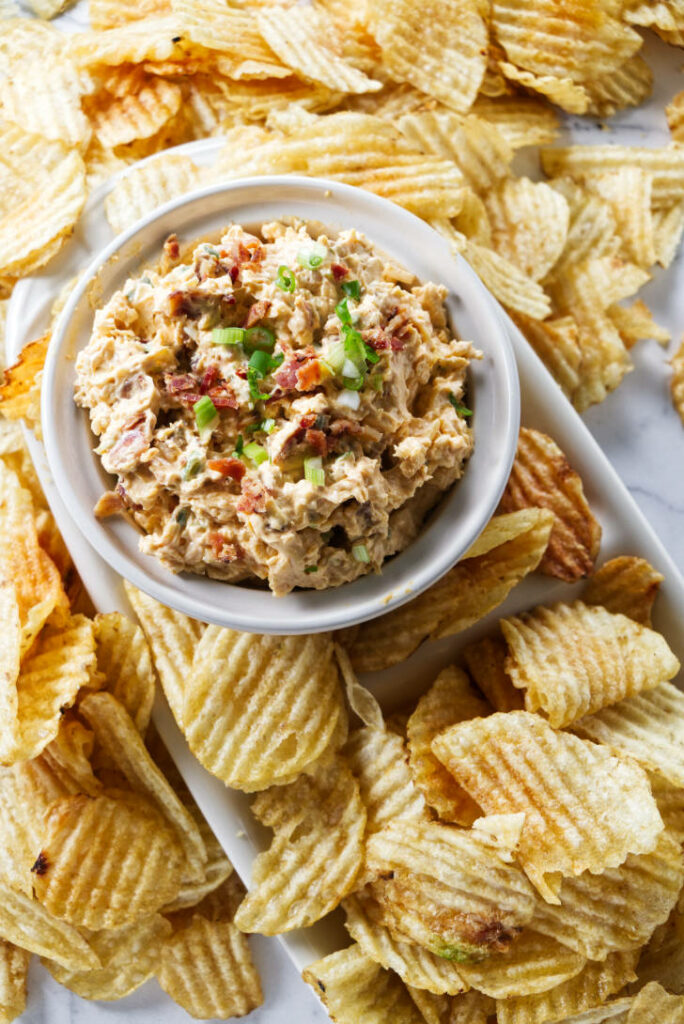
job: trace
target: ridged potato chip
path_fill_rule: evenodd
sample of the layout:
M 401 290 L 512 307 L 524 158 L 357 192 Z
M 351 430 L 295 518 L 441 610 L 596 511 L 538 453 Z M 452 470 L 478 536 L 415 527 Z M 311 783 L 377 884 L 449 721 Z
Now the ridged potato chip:
M 667 922 L 657 927 L 647 945 L 642 949 L 637 968 L 638 981 L 639 985 L 644 985 L 655 980 L 670 992 L 679 995 L 684 994 L 684 917 L 676 908 L 671 914 Z
M 672 374 L 670 382 L 670 389 L 674 406 L 684 425 L 684 341 L 677 350 L 671 361 L 672 370 Z
M 527 146 L 538 145 L 548 145 L 554 141 L 559 131 L 559 123 L 557 115 L 551 107 L 543 101 L 535 97 L 516 96 L 501 96 L 494 99 L 479 95 L 472 108 L 472 113 L 486 121 L 495 125 L 514 150 Z
M 56 981 L 84 999 L 113 1001 L 124 997 L 137 989 L 154 975 L 159 963 L 163 943 L 172 933 L 171 924 L 161 915 L 157 914 L 113 930 L 86 932 L 88 941 L 101 962 L 101 967 L 90 970 L 73 970 L 46 958 L 41 961 Z
M 684 694 L 672 684 L 662 683 L 656 688 L 624 700 L 576 722 L 573 727 L 578 733 L 604 745 L 619 754 L 632 759 L 651 771 L 657 772 L 676 786 L 684 786 Z
M 601 117 L 608 117 L 629 106 L 638 106 L 651 95 L 653 86 L 653 73 L 647 62 L 637 53 L 618 68 L 603 76 L 585 81 L 582 85 L 589 97 L 588 114 Z
M 150 756 L 130 715 L 111 693 L 102 692 L 89 695 L 79 702 L 79 712 L 92 728 L 97 742 L 116 767 L 126 778 L 132 789 L 146 797 L 154 804 L 174 831 L 186 857 L 185 874 L 189 880 L 203 880 L 207 854 L 199 828 Z
M 205 627 L 195 620 L 166 607 L 125 581 L 124 585 L 128 598 L 136 613 L 147 638 L 166 698 L 177 722 L 182 730 L 185 682 L 191 675 L 195 648 Z
M 538 283 L 527 276 L 515 265 L 501 255 L 474 242 L 468 240 L 463 249 L 463 254 L 474 270 L 497 299 L 509 309 L 541 321 L 551 313 L 551 303 L 543 288 Z
M 522 693 L 514 687 L 505 668 L 508 647 L 498 631 L 496 635 L 485 637 L 466 646 L 462 652 L 468 670 L 474 681 L 485 696 L 493 709 L 502 712 L 524 709 L 524 699 Z
M 519 936 L 513 941 L 509 950 L 499 953 L 479 962 L 460 964 L 459 969 L 465 981 L 473 988 L 496 999 L 506 999 L 517 996 L 527 997 L 553 989 L 578 975 L 586 963 L 586 959 L 555 940 L 525 928 Z
M 656 258 L 659 265 L 665 268 L 669 267 L 677 252 L 684 228 L 684 200 L 662 209 L 653 211 L 654 239 Z
M 611 954 L 602 962 L 590 962 L 578 973 L 570 979 L 563 981 L 549 991 L 523 996 L 503 998 L 497 1004 L 497 1024 L 550 1024 L 563 1021 L 583 1011 L 597 1007 L 637 977 L 634 970 L 638 956 L 636 952 Z
M 356 781 L 344 761 L 339 757 L 331 766 L 321 769 L 313 776 L 302 775 L 290 786 L 270 788 L 255 798 L 252 808 L 261 823 L 274 829 L 274 838 L 268 850 L 258 855 L 253 865 L 251 886 L 235 917 L 235 922 L 242 931 L 276 934 L 312 924 L 334 908 L 352 888 L 362 862 L 366 817 Z
M 638 167 L 625 166 L 619 169 L 586 177 L 586 184 L 591 190 L 596 192 L 609 203 L 615 217 L 618 232 L 621 238 L 625 257 L 639 266 L 649 268 L 656 260 L 653 221 L 651 212 L 652 174 Z
M 568 398 L 572 401 L 580 385 L 580 370 L 582 362 L 582 351 L 580 343 L 579 326 L 573 316 L 555 317 L 542 321 L 514 313 L 512 318 L 533 349 L 549 370 Z
M 396 972 L 406 984 L 437 994 L 458 994 L 465 991 L 467 986 L 454 963 L 427 950 L 421 946 L 396 938 L 382 922 L 382 911 L 370 894 L 361 892 L 347 897 L 343 902 L 346 918 L 345 927 L 364 953 L 377 963 Z
M 393 80 L 408 82 L 423 92 L 434 97 L 458 112 L 467 112 L 474 100 L 482 82 L 486 66 L 487 30 L 480 6 L 473 0 L 462 3 L 452 0 L 429 6 L 415 4 L 408 0 L 393 3 L 388 0 L 371 0 L 369 7 L 371 31 L 380 47 L 382 62 Z
M 609 611 L 622 614 L 645 626 L 651 626 L 651 610 L 664 577 L 644 559 L 633 556 L 619 556 L 604 563 L 589 580 L 582 594 L 582 601 L 588 605 L 601 605 Z
M 163 61 L 183 59 L 188 49 L 180 21 L 176 16 L 162 14 L 114 27 L 106 31 L 76 33 L 68 39 L 68 55 L 78 66 L 115 66 L 127 63 L 140 63 L 147 60 Z
M 181 30 L 179 34 L 221 57 L 220 69 L 222 74 L 233 79 L 250 78 L 285 77 L 291 73 L 269 46 L 260 33 L 254 13 L 235 5 L 227 5 L 218 0 L 172 0 L 171 5 Z
M 603 748 L 570 735 L 555 732 L 542 718 L 527 712 L 515 711 L 455 725 L 433 740 L 433 752 L 488 814 L 525 812 L 525 820 L 518 856 L 526 871 L 546 900 L 557 903 L 559 878 L 556 872 L 575 876 L 584 871 L 601 871 L 621 864 L 629 853 L 648 853 L 653 849 L 663 826 L 645 774 L 633 763 L 620 761 Z M 561 821 L 557 816 L 557 807 L 566 809 Z M 562 762 L 562 775 L 556 768 Z
M 0 939 L 0 1019 L 4 1024 L 8 1024 L 23 1013 L 26 1007 L 27 987 L 27 976 L 30 957 L 30 953 L 13 945 L 5 940 Z
M 453 997 L 436 995 L 409 985 L 407 988 L 415 1004 L 422 1013 L 424 1024 L 487 1024 L 491 1024 L 492 1014 L 495 1009 L 495 1003 L 491 998 L 473 990 Z
M 684 1020 L 684 996 L 676 995 L 671 995 L 657 982 L 649 982 L 635 998 L 626 1019 L 626 1024 L 682 1024 Z
M 509 852 L 489 836 L 477 830 L 458 829 L 440 823 L 399 820 L 390 823 L 382 830 L 370 836 L 367 841 L 366 866 L 369 877 L 379 879 L 372 892 L 387 906 L 391 916 L 387 921 L 393 931 L 448 959 L 465 962 L 491 955 L 495 950 L 507 948 L 521 926 L 530 921 L 534 902 L 533 890 L 521 870 L 507 862 Z
M 120 613 L 114 612 L 104 615 L 97 615 L 94 626 L 98 670 L 106 677 L 105 688 L 126 708 L 141 735 L 145 734 L 149 722 L 155 695 L 156 681 L 149 647 L 141 628 Z
M 670 131 L 673 141 L 678 142 L 684 141 L 684 92 L 680 92 L 675 95 L 670 103 L 666 106 L 665 111 Z
M 565 247 L 569 223 L 569 205 L 561 194 L 543 182 L 532 182 L 529 178 L 522 177 L 517 179 L 509 178 L 487 194 L 485 202 L 492 230 L 492 245 L 497 252 L 515 265 L 529 277 L 536 281 L 544 278 L 560 257 Z
M 171 199 L 200 186 L 199 169 L 189 157 L 172 153 L 159 156 L 126 174 L 115 186 L 106 198 L 105 207 L 107 218 L 115 234 L 119 234 L 140 218 Z
M 476 193 L 482 193 L 493 187 L 510 173 L 513 149 L 496 127 L 474 115 L 460 116 L 452 111 L 441 109 L 420 111 L 406 114 L 398 119 L 398 128 L 410 143 L 423 151 L 452 160 L 460 169 L 466 181 Z
M 538 75 L 531 71 L 518 68 L 515 64 L 505 61 L 498 61 L 498 67 L 507 79 L 543 96 L 569 113 L 580 114 L 586 113 L 589 103 L 589 98 L 587 92 L 583 86 L 576 83 L 569 77 L 558 77 L 554 75 Z
M 557 277 L 568 267 L 581 263 L 589 257 L 595 258 L 616 255 L 620 249 L 621 241 L 617 234 L 617 226 L 612 209 L 607 202 L 568 177 L 553 179 L 549 184 L 564 196 L 569 205 L 570 219 L 565 248 L 560 259 L 554 268 L 553 276 Z
M 83 792 L 92 795 L 97 795 L 103 787 L 93 773 L 91 762 L 94 745 L 94 734 L 75 716 L 75 712 L 64 712 L 57 735 L 43 750 L 39 759 L 24 764 L 42 763 L 55 781 L 63 786 L 65 793 Z
M 550 936 L 592 960 L 604 960 L 611 952 L 636 950 L 650 937 L 656 927 L 665 922 L 676 902 L 684 877 L 684 865 L 681 846 L 664 831 L 659 834 L 654 851 L 644 855 L 631 855 L 620 865 L 598 874 L 587 871 L 577 877 L 563 879 L 560 889 L 560 903 L 556 906 L 539 900 L 530 926 L 537 931 Z
M 550 176 L 565 174 L 580 181 L 591 175 L 614 171 L 626 166 L 639 168 L 652 174 L 652 201 L 656 208 L 669 206 L 680 201 L 684 190 L 684 150 L 675 144 L 655 149 L 617 145 L 573 146 L 541 150 L 541 162 L 545 173 Z
M 491 712 L 491 707 L 475 693 L 463 671 L 451 665 L 443 670 L 429 689 L 420 699 L 407 724 L 410 769 L 416 784 L 429 804 L 443 820 L 469 827 L 481 814 L 480 808 L 433 754 L 431 746 L 434 737 L 450 726 L 467 719 L 485 716 Z
M 671 836 L 684 846 L 684 788 L 673 784 L 661 776 L 652 772 L 649 776 L 653 795 L 666 828 Z
M 63 60 L 48 66 L 44 60 L 35 59 L 30 62 L 13 66 L 11 74 L 0 85 L 0 103 L 3 118 L 16 124 L 24 130 L 49 139 L 58 140 L 75 147 L 85 149 L 91 135 L 91 127 L 81 107 L 81 96 L 87 91 L 88 83 L 71 63 Z
M 414 782 L 407 764 L 407 751 L 402 737 L 390 732 L 367 726 L 351 733 L 343 752 L 359 784 L 360 793 L 367 815 L 367 834 L 377 831 L 394 818 L 424 819 L 427 815 L 424 798 Z
M 548 544 L 539 567 L 541 572 L 571 582 L 592 573 L 600 542 L 601 528 L 586 499 L 581 479 L 569 464 L 564 453 L 548 435 L 522 426 L 519 436 L 516 457 L 500 505 L 501 512 L 509 512 L 526 507 L 549 508 L 554 514 L 555 518 Z
M 184 863 L 182 849 L 173 832 L 150 802 L 137 794 L 127 793 L 114 797 L 104 794 L 94 798 L 83 795 L 63 797 L 53 803 L 46 814 L 43 843 L 33 868 L 35 894 L 48 912 L 70 923 L 95 930 L 117 928 L 148 916 L 175 898 L 179 891 Z
M 99 958 L 77 929 L 70 924 L 51 915 L 37 900 L 17 891 L 0 877 L 0 938 L 31 952 L 54 960 L 68 968 L 76 970 L 93 969 L 99 967 Z
M 98 93 L 89 100 L 88 109 L 94 133 L 102 145 L 112 148 L 127 144 L 137 139 L 146 139 L 158 132 L 179 109 L 182 101 L 182 92 L 178 85 L 156 76 L 151 76 L 141 82 L 138 88 L 119 97 L 112 97 Z
M 89 7 L 89 20 L 93 29 L 98 30 L 108 29 L 153 15 L 167 13 L 170 9 L 170 0 L 91 0 Z
M 625 347 L 629 349 L 638 341 L 646 339 L 653 339 L 664 345 L 671 339 L 671 333 L 667 328 L 659 325 L 653 320 L 651 312 L 647 305 L 641 300 L 637 300 L 629 306 L 625 307 L 617 304 L 610 306 L 607 311 L 609 315 L 619 332 Z
M 509 650 L 505 668 L 515 686 L 525 690 L 525 706 L 528 711 L 542 711 L 555 728 L 565 727 L 578 719 L 655 687 L 676 675 L 681 666 L 661 635 L 620 614 L 614 614 L 599 606 L 588 606 L 578 600 L 571 605 L 558 604 L 550 608 L 540 607 L 529 613 L 501 620 L 501 628 Z
M 424 1024 L 424 1018 L 409 995 L 404 984 L 396 974 L 383 968 L 362 952 L 357 943 L 345 949 L 335 952 L 313 963 L 302 972 L 302 977 L 314 990 L 325 1006 L 333 1020 L 340 1024 L 386 1024 L 390 1020 L 400 1024 Z

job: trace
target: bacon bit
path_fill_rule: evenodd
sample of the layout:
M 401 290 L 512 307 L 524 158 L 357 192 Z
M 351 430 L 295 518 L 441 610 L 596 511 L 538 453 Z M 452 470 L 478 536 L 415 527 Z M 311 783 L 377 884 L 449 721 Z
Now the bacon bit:
M 49 866 L 48 860 L 45 854 L 41 850 L 35 862 L 31 868 L 31 872 L 39 876 L 43 876 L 47 873 Z
M 303 364 L 296 372 L 297 390 L 305 392 L 313 389 L 321 382 L 321 366 L 316 358 Z
M 314 427 L 316 423 L 317 419 L 317 414 L 314 413 L 304 414 L 299 423 L 299 430 L 305 430 Z
M 130 497 L 122 484 L 118 483 L 116 487 L 116 491 L 120 496 L 124 504 L 128 508 L 132 508 L 138 510 L 142 508 L 142 505 L 133 501 Z
M 219 560 L 226 563 L 230 563 L 234 561 L 238 558 L 238 552 L 236 546 L 223 535 L 218 532 L 211 532 L 208 537 L 214 556 Z
M 196 388 L 197 382 L 195 378 L 189 374 L 175 375 L 165 374 L 163 378 L 163 386 L 169 393 L 174 394 Z
M 208 393 L 214 404 L 217 409 L 233 409 L 235 410 L 239 408 L 239 402 L 227 384 L 223 383 L 218 386 L 211 389 Z
M 190 408 L 194 406 L 202 397 L 201 393 L 197 392 L 182 392 L 176 396 L 179 403 L 185 407 Z
M 335 438 L 346 433 L 357 434 L 361 432 L 361 427 L 359 423 L 345 418 L 340 418 L 332 423 L 330 427 L 330 432 Z
M 234 264 L 230 267 L 230 271 L 229 271 L 232 283 L 235 284 L 239 277 L 240 272 L 240 268 L 238 264 Z
M 223 476 L 238 481 L 242 480 L 246 472 L 245 464 L 241 460 L 234 458 L 222 458 L 208 461 L 207 466 L 209 469 L 219 473 Z
M 103 519 L 113 515 L 125 513 L 125 506 L 121 495 L 114 491 L 108 491 L 102 495 L 96 504 L 93 510 L 95 516 L 99 519 Z
M 174 262 L 178 260 L 180 256 L 180 249 L 177 236 L 175 233 L 171 233 L 166 239 L 163 246 L 164 252 L 168 259 Z
M 381 328 L 361 332 L 364 340 L 368 344 L 376 351 L 380 351 L 388 349 L 391 344 L 391 337 Z
M 148 440 L 140 430 L 135 429 L 128 431 L 117 441 L 108 454 L 108 460 L 112 466 L 116 468 L 117 462 L 121 463 L 122 459 L 124 465 L 144 452 L 148 447 Z
M 246 330 L 267 316 L 272 304 L 269 300 L 258 300 L 249 308 L 246 319 L 243 325 Z
M 216 383 L 219 379 L 220 375 L 217 367 L 214 365 L 207 368 L 202 377 L 199 386 L 202 394 L 206 394 Z
M 247 379 L 248 373 L 246 368 L 242 367 L 237 367 L 234 371 L 236 376 L 237 376 L 241 379 Z
M 404 346 L 404 342 L 401 338 L 397 337 L 393 337 L 391 340 L 391 350 L 395 352 L 403 350 Z
M 299 360 L 296 353 L 293 358 L 287 361 L 278 371 L 274 376 L 275 382 L 286 391 L 296 388 L 297 382 L 297 373 L 299 366 Z
M 266 511 L 267 492 L 258 482 L 249 477 L 245 477 L 242 482 L 242 495 L 236 506 L 237 511 L 247 514 L 258 513 L 262 513 Z
M 334 278 L 336 281 L 341 279 L 347 276 L 349 272 L 347 268 L 343 265 L 335 263 L 331 264 L 331 270 Z
M 184 309 L 185 297 L 185 293 L 181 291 L 175 291 L 169 294 L 168 299 L 169 314 L 172 316 L 178 316 Z
M 313 448 L 316 452 L 322 456 L 326 455 L 328 451 L 328 442 L 324 432 L 317 429 L 307 429 L 304 436 L 305 442 Z

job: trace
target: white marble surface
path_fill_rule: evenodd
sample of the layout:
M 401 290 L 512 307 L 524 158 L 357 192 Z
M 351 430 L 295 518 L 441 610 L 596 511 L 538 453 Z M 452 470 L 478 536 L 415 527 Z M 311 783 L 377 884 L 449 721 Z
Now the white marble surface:
M 683 252 L 667 272 L 657 272 L 641 294 L 656 313 L 656 319 L 671 329 L 673 339 L 667 351 L 652 342 L 642 343 L 633 351 L 635 370 L 612 396 L 585 414 L 586 422 L 679 566 L 684 570 L 684 430 L 670 402 L 668 359 L 684 334 L 684 256 Z M 22 1024 L 165 1024 L 185 1024 L 189 1019 L 152 981 L 126 999 L 114 1004 L 84 1002 L 56 984 L 35 961 L 31 969 L 28 1009 L 21 1018 Z M 658 75 L 654 95 L 648 104 L 612 119 L 607 126 L 577 118 L 568 119 L 566 137 L 580 142 L 615 142 L 650 146 L 666 143 L 668 136 L 663 107 L 684 85 L 684 51 L 670 48 L 649 36 L 644 53 Z M 264 984 L 265 1005 L 248 1017 L 250 1024 L 324 1024 L 329 1019 L 313 994 L 301 980 L 277 939 L 255 938 L 253 948 Z M 84 25 L 87 15 L 84 3 L 64 19 L 73 27 Z

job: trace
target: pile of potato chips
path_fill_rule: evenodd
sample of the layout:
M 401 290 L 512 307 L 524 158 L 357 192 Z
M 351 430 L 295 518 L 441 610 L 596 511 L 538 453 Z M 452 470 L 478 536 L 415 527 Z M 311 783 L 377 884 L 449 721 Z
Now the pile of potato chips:
M 431 222 L 467 260 L 511 315 L 579 411 L 604 398 L 632 367 L 629 349 L 641 338 L 669 339 L 642 301 L 621 305 L 649 279 L 652 266 L 672 263 L 684 226 L 683 92 L 667 108 L 673 143 L 658 149 L 605 145 L 541 148 L 542 182 L 515 174 L 513 158 L 524 147 L 549 147 L 561 129 L 554 109 L 604 118 L 649 96 L 653 75 L 640 53 L 643 29 L 651 29 L 672 45 L 684 45 L 684 13 L 678 0 L 655 3 L 584 0 L 446 0 L 428 4 L 414 0 L 313 1 L 305 6 L 290 0 L 91 0 L 91 31 L 68 37 L 44 21 L 18 18 L 12 2 L 0 9 L 0 136 L 5 154 L 0 195 L 0 293 L 9 294 L 15 280 L 48 263 L 71 233 L 90 189 L 123 167 L 179 143 L 211 135 L 226 141 L 215 167 L 201 170 L 185 155 L 163 155 L 122 182 L 107 200 L 107 214 L 115 232 L 167 199 L 200 184 L 250 175 L 299 172 L 349 182 L 391 199 Z M 32 0 L 37 13 L 47 18 L 63 7 L 61 0 Z

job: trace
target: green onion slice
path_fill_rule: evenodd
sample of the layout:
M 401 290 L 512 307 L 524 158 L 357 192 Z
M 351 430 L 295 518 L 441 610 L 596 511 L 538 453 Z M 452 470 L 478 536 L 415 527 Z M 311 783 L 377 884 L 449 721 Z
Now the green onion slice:
M 361 292 L 360 283 L 358 280 L 351 280 L 353 281 L 343 282 L 341 286 L 342 291 L 346 296 L 350 297 L 356 301 L 359 301 Z
M 359 391 L 363 388 L 365 381 L 365 377 L 362 375 L 353 378 L 351 377 L 342 377 L 345 389 L 353 391 Z
M 450 403 L 459 415 L 461 415 L 465 418 L 469 417 L 473 415 L 473 411 L 458 401 L 451 391 L 448 397 Z
M 193 409 L 195 416 L 196 424 L 201 435 L 210 434 L 218 423 L 218 412 L 211 399 L 205 395 L 194 404 Z
M 244 445 L 243 453 L 257 466 L 269 459 L 268 453 L 264 447 L 254 441 Z
M 241 328 L 229 327 L 223 328 L 214 328 L 212 331 L 212 341 L 214 344 L 227 345 L 225 346 L 240 344 L 245 340 L 245 330 Z
M 328 255 L 328 251 L 326 247 L 318 243 L 314 243 L 310 248 L 300 250 L 297 255 L 297 261 L 303 267 L 310 269 L 317 269 Z
M 175 519 L 181 528 L 185 526 L 187 522 L 190 510 L 186 507 L 178 510 L 176 514 Z
M 276 423 L 275 419 L 267 418 L 262 421 L 260 425 L 260 429 L 266 433 L 270 435 L 276 428 Z
M 363 345 L 365 354 L 365 358 L 369 361 L 368 362 L 374 365 L 378 362 L 380 357 L 376 351 L 368 344 L 364 340 Z
M 261 349 L 256 349 L 251 355 L 249 361 L 249 368 L 254 369 L 260 376 L 264 376 L 269 372 L 271 364 L 271 357 L 269 353 Z
M 366 357 L 363 340 L 358 331 L 348 327 L 343 327 L 344 339 L 344 347 L 346 355 L 356 364 L 359 369 L 363 369 L 365 364 Z
M 310 566 L 305 567 L 304 572 L 308 574 L 315 573 L 319 570 L 317 565 L 312 565 Z
M 278 267 L 276 282 L 276 286 L 283 291 L 287 293 L 294 293 L 296 286 L 296 279 L 292 270 L 284 265 Z
M 253 367 L 249 367 L 247 377 L 249 389 L 250 397 L 253 402 L 270 399 L 270 394 L 265 392 L 261 392 L 259 386 L 259 382 L 263 375 Z
M 205 465 L 203 455 L 198 452 L 191 452 L 188 457 L 183 473 L 183 479 L 186 480 L 191 479 L 196 476 L 203 470 Z
M 262 326 L 255 326 L 244 331 L 244 337 L 243 339 L 245 351 L 249 354 L 257 350 L 272 351 L 275 345 L 276 338 L 274 332 L 267 328 Z
M 315 486 L 324 486 L 325 482 L 325 472 L 322 461 L 322 457 L 317 456 L 304 459 L 304 473 L 307 480 Z
M 348 307 L 348 298 L 346 298 L 338 303 L 335 308 L 335 313 L 342 323 L 343 325 L 351 327 L 352 325 L 352 321 L 351 314 Z
M 326 355 L 326 360 L 332 369 L 334 373 L 340 373 L 347 357 L 345 350 L 344 342 L 340 339 L 332 344 Z
M 243 453 L 244 447 L 244 441 L 242 433 L 238 434 L 236 439 L 234 452 L 237 457 L 241 457 Z
M 370 563 L 370 557 L 367 549 L 364 544 L 357 544 L 352 547 L 352 555 L 355 560 L 362 563 Z

